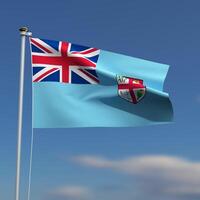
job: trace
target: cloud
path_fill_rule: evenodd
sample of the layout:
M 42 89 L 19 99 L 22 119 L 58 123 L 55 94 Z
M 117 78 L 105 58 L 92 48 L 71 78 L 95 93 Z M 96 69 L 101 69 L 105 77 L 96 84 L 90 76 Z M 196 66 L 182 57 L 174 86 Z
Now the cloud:
M 86 199 L 90 196 L 91 192 L 87 187 L 79 186 L 64 186 L 57 188 L 50 192 L 50 195 L 56 199 Z
M 199 94 L 196 99 L 199 104 L 200 102 L 200 94 Z
M 184 159 L 176 157 L 166 156 L 154 156 L 156 155 L 149 156 L 129 157 L 125 159 L 118 160 L 114 160 L 106 159 L 101 157 L 84 155 L 82 156 L 77 156 L 72 158 L 73 161 L 80 165 L 96 168 L 105 169 L 109 169 L 118 172 L 127 174 L 135 177 L 137 181 L 137 185 L 140 190 L 144 193 L 154 197 L 156 199 L 162 198 L 163 199 L 167 198 L 182 199 L 200 199 L 200 162 L 194 162 Z
M 77 156 L 72 158 L 72 161 L 76 162 L 83 165 L 99 168 L 111 168 L 113 165 L 113 161 L 110 161 L 101 157 L 90 156 L 84 155 L 82 156 Z

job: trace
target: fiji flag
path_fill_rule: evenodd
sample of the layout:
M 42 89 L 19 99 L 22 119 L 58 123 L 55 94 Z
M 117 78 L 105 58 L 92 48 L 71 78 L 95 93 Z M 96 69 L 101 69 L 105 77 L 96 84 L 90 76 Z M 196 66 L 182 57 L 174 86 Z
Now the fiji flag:
M 33 87 L 33 128 L 54 128 L 77 127 L 130 127 L 164 123 L 172 121 L 173 113 L 172 106 L 167 93 L 163 93 L 163 85 L 169 66 L 106 51 L 91 47 L 84 46 L 61 41 L 55 41 L 36 38 L 31 38 L 30 40 L 32 55 Z

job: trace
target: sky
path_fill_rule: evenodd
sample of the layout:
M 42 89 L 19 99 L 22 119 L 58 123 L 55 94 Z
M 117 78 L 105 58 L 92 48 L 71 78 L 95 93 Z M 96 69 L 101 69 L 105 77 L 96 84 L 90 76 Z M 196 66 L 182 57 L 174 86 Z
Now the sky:
M 38 129 L 34 130 L 33 166 L 31 195 L 31 200 L 90 200 L 94 199 L 115 200 L 123 199 L 130 200 L 134 199 L 141 200 L 196 200 L 200 198 L 200 158 L 199 154 L 200 132 L 199 122 L 200 116 L 200 86 L 199 82 L 200 66 L 199 54 L 200 50 L 200 15 L 199 10 L 200 4 L 199 0 L 156 0 L 152 1 L 144 0 L 126 0 L 122 1 L 104 0 L 69 1 L 65 0 L 53 1 L 42 0 L 26 1 L 14 1 L 9 0 L 1 2 L 0 13 L 1 34 L 0 43 L 1 57 L 0 61 L 1 71 L 0 88 L 1 94 L 0 103 L 1 107 L 0 118 L 0 199 L 7 200 L 14 199 L 17 127 L 20 44 L 20 37 L 18 29 L 26 24 L 36 37 L 58 40 L 65 40 L 98 48 L 171 65 L 165 84 L 164 90 L 169 93 L 174 109 L 174 123 L 170 124 L 144 127 L 130 128 Z M 27 40 L 26 54 L 23 131 L 21 189 L 21 200 L 27 199 L 27 193 L 31 127 L 31 69 L 29 45 Z

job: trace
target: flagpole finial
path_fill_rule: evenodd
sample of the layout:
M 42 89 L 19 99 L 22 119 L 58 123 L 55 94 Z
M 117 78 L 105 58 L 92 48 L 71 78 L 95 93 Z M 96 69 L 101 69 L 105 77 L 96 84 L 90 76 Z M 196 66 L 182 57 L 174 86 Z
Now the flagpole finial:
M 32 35 L 31 31 L 30 33 L 28 27 L 21 27 L 19 30 L 21 35 L 24 36 L 31 36 Z
M 18 30 L 21 32 L 25 32 L 23 31 L 28 32 L 28 27 L 22 27 Z

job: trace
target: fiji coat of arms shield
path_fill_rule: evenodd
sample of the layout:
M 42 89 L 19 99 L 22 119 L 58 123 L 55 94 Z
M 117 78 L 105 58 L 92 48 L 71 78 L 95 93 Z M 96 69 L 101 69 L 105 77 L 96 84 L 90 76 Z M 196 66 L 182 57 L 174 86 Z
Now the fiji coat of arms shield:
M 135 78 L 130 77 L 122 76 L 117 75 L 118 91 L 118 95 L 122 98 L 132 103 L 137 104 L 145 95 L 146 91 L 146 87 L 143 83 L 143 80 Z

